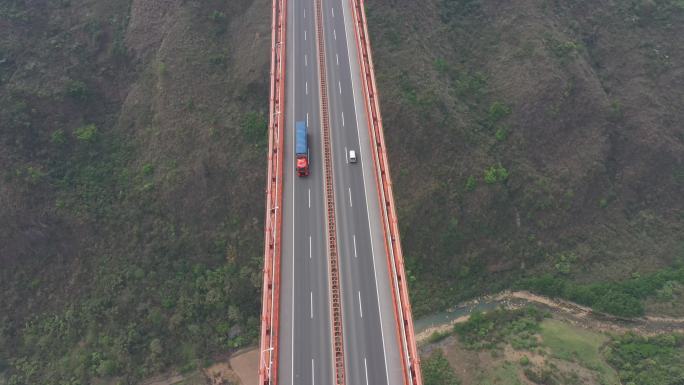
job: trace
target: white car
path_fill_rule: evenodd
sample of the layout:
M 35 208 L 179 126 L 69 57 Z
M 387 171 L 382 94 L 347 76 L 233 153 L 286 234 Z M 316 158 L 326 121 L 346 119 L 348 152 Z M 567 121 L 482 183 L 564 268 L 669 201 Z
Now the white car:
M 355 163 L 357 162 L 357 158 L 355 150 L 350 150 L 349 153 L 349 159 L 350 163 Z

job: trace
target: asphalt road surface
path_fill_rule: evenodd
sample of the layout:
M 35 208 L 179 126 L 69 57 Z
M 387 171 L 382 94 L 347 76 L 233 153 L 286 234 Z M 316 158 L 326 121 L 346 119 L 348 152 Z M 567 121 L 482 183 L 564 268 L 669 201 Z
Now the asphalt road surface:
M 391 290 L 370 147 L 350 5 L 348 0 L 323 0 L 323 18 L 334 175 L 341 285 L 342 285 L 347 385 L 390 385 L 403 383 L 397 330 L 393 310 Z M 313 0 L 289 0 L 288 11 L 285 147 L 281 277 L 279 381 L 283 384 L 333 384 L 333 370 L 328 275 L 325 235 L 324 195 L 322 170 L 320 100 Z M 296 177 L 294 165 L 294 122 L 308 121 L 311 171 L 309 177 Z M 348 158 L 349 150 L 356 150 L 358 163 L 350 163 Z

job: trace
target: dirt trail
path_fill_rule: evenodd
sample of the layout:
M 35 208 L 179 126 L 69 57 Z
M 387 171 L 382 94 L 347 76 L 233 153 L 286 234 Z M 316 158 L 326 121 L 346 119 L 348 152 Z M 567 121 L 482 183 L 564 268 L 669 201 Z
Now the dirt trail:
M 550 311 L 555 317 L 562 318 L 573 324 L 598 331 L 623 333 L 632 332 L 647 335 L 651 335 L 666 332 L 677 332 L 684 333 L 684 318 L 677 318 L 650 316 L 629 319 L 596 312 L 590 308 L 568 301 L 538 295 L 525 291 L 518 291 L 512 292 L 506 291 L 495 295 L 484 297 L 478 300 L 469 302 L 469 304 L 476 304 L 480 302 L 500 302 L 507 308 L 513 309 L 530 304 L 537 305 Z M 416 335 L 418 343 L 425 343 L 434 332 L 443 333 L 451 331 L 454 324 L 467 321 L 470 316 L 466 315 L 455 319 L 450 322 L 429 328 Z

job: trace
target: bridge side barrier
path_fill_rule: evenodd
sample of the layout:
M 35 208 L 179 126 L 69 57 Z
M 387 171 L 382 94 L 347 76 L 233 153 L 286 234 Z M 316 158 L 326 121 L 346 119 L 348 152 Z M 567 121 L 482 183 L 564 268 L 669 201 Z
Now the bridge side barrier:
M 262 293 L 261 339 L 260 342 L 259 385 L 277 385 L 278 365 L 279 298 L 280 292 L 281 223 L 283 159 L 284 125 L 285 64 L 286 22 L 286 10 L 287 0 L 272 0 L 272 37 L 270 79 L 269 119 L 268 134 L 269 138 L 268 153 L 268 166 L 266 194 L 266 206 L 264 246 L 264 267 Z
M 405 384 L 414 385 L 422 385 L 420 362 L 414 331 L 408 291 L 408 282 L 405 275 L 404 260 L 401 246 L 397 215 L 394 201 L 379 103 L 366 18 L 364 0 L 349 0 L 352 11 L 359 63 L 361 68 L 361 77 L 372 147 L 380 207 L 384 223 L 385 243 L 393 287 L 395 314 L 399 325 L 400 341 L 402 348 L 402 359 L 405 375 Z

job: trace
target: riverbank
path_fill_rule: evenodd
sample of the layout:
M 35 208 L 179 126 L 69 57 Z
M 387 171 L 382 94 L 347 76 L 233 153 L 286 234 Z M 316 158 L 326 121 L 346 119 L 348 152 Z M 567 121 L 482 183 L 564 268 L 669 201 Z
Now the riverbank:
M 535 294 L 525 291 L 507 291 L 493 295 L 486 296 L 459 304 L 449 314 L 460 314 L 455 317 L 443 316 L 445 322 L 433 322 L 427 327 L 423 321 L 421 329 L 416 331 L 416 338 L 419 344 L 427 342 L 434 333 L 446 333 L 453 329 L 453 325 L 467 321 L 470 313 L 475 310 L 487 310 L 500 306 L 507 309 L 516 309 L 530 304 L 551 312 L 575 325 L 594 330 L 604 332 L 624 333 L 633 332 L 645 335 L 653 335 L 668 332 L 684 333 L 684 318 L 649 316 L 634 318 L 623 318 L 593 311 L 591 308 L 560 299 L 555 299 Z M 418 319 L 417 324 L 422 322 Z

